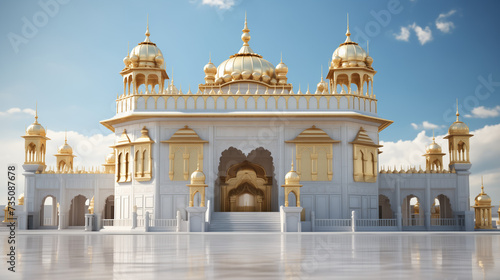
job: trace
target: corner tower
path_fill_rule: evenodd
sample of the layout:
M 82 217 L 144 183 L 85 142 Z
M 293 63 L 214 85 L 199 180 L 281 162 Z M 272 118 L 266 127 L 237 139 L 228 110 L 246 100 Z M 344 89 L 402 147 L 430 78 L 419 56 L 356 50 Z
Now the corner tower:
M 376 72 L 372 67 L 373 60 L 366 51 L 350 38 L 349 21 L 347 18 L 347 25 L 346 40 L 334 51 L 327 76 L 328 81 L 329 79 L 330 91 L 333 94 L 343 94 L 364 96 L 366 97 L 375 98 L 373 91 L 373 78 Z M 340 89 L 336 88 L 340 85 Z
M 132 51 L 123 59 L 125 67 L 120 73 L 123 77 L 124 88 L 123 92 L 123 96 L 140 94 L 163 93 L 165 86 L 164 81 L 169 78 L 164 68 L 164 58 L 159 48 L 150 39 L 149 24 L 147 24 L 146 35 L 145 40 L 132 49 Z M 145 85 L 145 92 L 139 92 L 139 88 L 141 85 Z
M 36 109 L 35 120 L 26 130 L 26 134 L 20 137 L 25 138 L 25 161 L 23 167 L 26 171 L 36 172 L 40 172 L 44 171 L 46 167 L 45 163 L 46 147 L 46 141 L 51 139 L 46 137 L 46 131 L 41 124 L 38 123 L 38 118 L 37 111 Z
M 470 147 L 469 138 L 473 136 L 472 134 L 469 134 L 469 127 L 464 123 L 459 120 L 458 103 L 457 104 L 456 121 L 449 127 L 448 134 L 444 139 L 448 139 L 449 152 L 450 156 L 450 170 L 454 168 L 456 170 L 462 170 L 466 171 L 470 169 L 471 165 L 469 155 Z

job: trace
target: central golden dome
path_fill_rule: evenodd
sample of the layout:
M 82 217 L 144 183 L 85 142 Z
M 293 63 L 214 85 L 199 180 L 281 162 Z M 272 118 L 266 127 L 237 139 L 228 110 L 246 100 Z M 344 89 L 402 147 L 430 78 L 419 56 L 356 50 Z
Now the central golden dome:
M 274 65 L 268 61 L 262 58 L 262 56 L 253 52 L 248 43 L 251 38 L 247 25 L 247 21 L 245 17 L 245 23 L 242 36 L 243 45 L 239 51 L 239 52 L 231 56 L 217 67 L 217 73 L 215 77 L 215 83 L 220 84 L 231 81 L 240 80 L 247 80 L 251 79 L 257 81 L 262 81 L 266 83 L 275 84 L 277 83 L 276 76 L 276 71 Z

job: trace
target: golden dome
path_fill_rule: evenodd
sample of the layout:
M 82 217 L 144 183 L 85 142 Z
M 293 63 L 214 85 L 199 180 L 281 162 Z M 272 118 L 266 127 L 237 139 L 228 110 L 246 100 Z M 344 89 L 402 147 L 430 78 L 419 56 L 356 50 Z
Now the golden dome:
M 469 134 L 469 128 L 466 124 L 458 120 L 452 124 L 449 128 L 448 133 L 451 135 L 456 135 Z
M 484 188 L 485 187 L 481 186 L 481 193 L 475 197 L 475 205 L 478 206 L 491 206 L 491 198 L 485 193 L 484 192 Z
M 134 47 L 128 56 L 124 58 L 124 62 L 126 67 L 155 67 L 160 68 L 163 66 L 164 60 L 161 50 L 157 47 L 155 43 L 151 42 L 149 37 L 150 35 L 148 26 L 145 34 L 146 36 L 145 40 Z
M 203 186 L 205 183 L 205 175 L 201 170 L 200 172 L 199 164 L 197 170 L 192 173 L 191 176 L 191 184 L 193 185 L 197 184 L 198 185 L 202 184 Z
M 215 83 L 220 84 L 235 80 L 249 80 L 262 81 L 266 83 L 275 84 L 277 83 L 276 78 L 275 66 L 261 56 L 253 52 L 248 43 L 250 39 L 249 31 L 246 18 L 242 37 L 243 45 L 239 51 L 239 52 L 231 56 L 217 67 L 217 72 L 215 78 Z M 280 72 L 285 69 L 280 68 Z
M 332 56 L 332 61 L 331 63 L 334 68 L 355 67 L 370 67 L 373 62 L 372 58 L 368 56 L 367 52 L 361 47 L 350 39 L 350 34 L 349 27 L 348 25 L 346 35 L 347 37 L 344 43 L 340 44 L 338 48 L 334 52 Z
M 456 121 L 449 127 L 448 132 L 449 135 L 460 135 L 469 134 L 469 127 L 464 123 L 460 121 L 459 120 L 458 103 L 458 99 L 457 102 L 457 106 L 456 117 Z
M 286 174 L 285 179 L 285 185 L 296 185 L 300 184 L 300 177 L 298 173 L 294 170 L 294 166 L 292 161 L 291 170 Z
M 106 164 L 114 164 L 115 162 L 115 152 L 113 152 L 115 151 L 111 152 L 106 156 L 105 161 Z
M 58 154 L 67 154 L 72 155 L 73 153 L 72 147 L 68 144 L 67 145 L 67 141 L 65 139 L 65 143 L 58 148 Z
M 206 75 L 215 75 L 217 72 L 217 67 L 211 62 L 211 58 L 209 61 L 210 62 L 206 64 L 204 68 L 204 71 Z
M 328 90 L 328 83 L 323 79 L 323 75 L 321 78 L 321 80 L 317 85 L 317 92 L 319 93 L 323 93 L 323 92 Z
M 30 125 L 26 130 L 26 135 L 33 136 L 46 136 L 46 132 L 42 125 L 40 125 L 37 121 L 38 117 L 36 113 L 35 120 L 35 122 Z
M 433 136 L 433 142 L 426 147 L 426 152 L 427 154 L 442 153 L 442 149 L 440 145 L 435 142 L 435 138 Z

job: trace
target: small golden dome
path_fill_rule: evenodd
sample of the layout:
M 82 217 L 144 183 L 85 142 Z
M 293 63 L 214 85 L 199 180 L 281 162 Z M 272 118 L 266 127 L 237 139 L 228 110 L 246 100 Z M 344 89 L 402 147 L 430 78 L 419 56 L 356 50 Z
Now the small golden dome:
M 24 205 L 24 201 L 25 197 L 23 192 L 20 196 L 19 194 L 18 201 L 18 205 Z
M 334 68 L 355 67 L 370 67 L 373 62 L 372 58 L 368 56 L 367 52 L 355 42 L 350 39 L 350 35 L 349 26 L 347 28 L 346 37 L 347 37 L 344 43 L 340 44 L 338 48 L 334 52 L 332 56 L 332 61 L 331 63 Z
M 283 74 L 286 75 L 288 71 L 288 69 L 287 65 L 282 62 L 284 61 L 281 61 L 276 67 L 276 71 L 275 69 L 276 74 L 281 75 L 279 74 Z
M 211 58 L 208 63 L 204 66 L 204 73 L 208 76 L 215 76 L 217 72 L 217 67 L 211 62 Z
M 129 63 L 131 67 L 155 67 L 160 68 L 163 66 L 164 60 L 161 50 L 156 46 L 156 44 L 151 42 L 149 38 L 149 27 L 147 27 L 146 35 L 146 39 L 133 48 L 129 55 L 124 60 L 124 62 L 128 67 L 127 62 Z
M 33 136 L 46 136 L 46 132 L 42 125 L 39 124 L 37 120 L 38 118 L 37 114 L 35 117 L 35 122 L 30 125 L 26 130 L 26 135 Z
M 276 73 L 274 65 L 262 58 L 262 56 L 253 52 L 248 43 L 251 38 L 249 34 L 250 31 L 247 26 L 247 21 L 245 16 L 245 23 L 242 36 L 241 37 L 243 44 L 238 53 L 233 55 L 218 66 L 215 78 L 215 83 L 219 84 L 240 79 L 247 80 L 252 79 L 256 81 L 262 81 L 267 83 L 276 84 Z M 284 69 L 280 68 L 280 72 Z
M 114 164 L 115 162 L 115 152 L 113 152 L 115 151 L 111 152 L 106 156 L 105 161 L 106 164 Z
M 482 190 L 480 194 L 475 197 L 475 205 L 478 206 L 490 206 L 491 204 L 491 199 L 485 192 L 484 194 L 484 189 L 482 185 Z
M 300 177 L 298 173 L 294 170 L 294 166 L 292 161 L 291 170 L 286 174 L 285 179 L 285 185 L 296 185 L 300 184 Z
M 456 135 L 469 134 L 469 128 L 466 124 L 458 120 L 452 124 L 449 128 L 448 133 L 451 135 Z
M 323 77 L 321 77 L 321 81 L 317 84 L 317 92 L 322 93 L 326 90 L 328 90 L 328 85 L 326 81 L 324 81 Z
M 193 185 L 198 184 L 205 184 L 205 180 L 206 178 L 204 173 L 199 169 L 199 164 L 197 170 L 192 173 L 191 176 L 191 184 Z
M 65 141 L 65 143 L 58 148 L 58 154 L 67 154 L 72 155 L 73 151 L 71 146 L 68 143 L 67 145 L 67 141 Z
M 429 154 L 438 153 L 442 153 L 442 149 L 440 145 L 435 142 L 435 138 L 433 136 L 433 142 L 426 147 L 426 153 Z

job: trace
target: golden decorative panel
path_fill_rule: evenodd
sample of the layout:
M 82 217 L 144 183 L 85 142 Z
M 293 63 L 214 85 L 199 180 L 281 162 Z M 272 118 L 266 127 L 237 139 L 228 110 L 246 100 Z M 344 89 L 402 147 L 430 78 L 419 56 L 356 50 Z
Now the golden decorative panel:
M 195 131 L 186 126 L 180 129 L 167 141 L 162 141 L 162 143 L 169 143 L 169 178 L 173 181 L 185 181 L 189 179 L 190 174 L 197 170 L 198 164 L 203 171 L 203 147 L 204 143 L 208 143 L 208 141 L 202 140 Z
M 296 153 L 297 171 L 300 175 L 302 181 L 331 181 L 333 177 L 333 168 L 332 164 L 333 160 L 333 143 L 338 143 L 341 141 L 336 141 L 329 137 L 327 133 L 320 129 L 314 126 L 305 130 L 292 140 L 286 141 L 286 143 L 296 143 Z
M 377 171 L 378 152 L 378 148 L 383 146 L 375 144 L 372 140 L 367 134 L 365 130 L 361 127 L 357 134 L 355 138 L 351 143 L 353 146 L 353 178 L 355 182 L 363 182 L 372 183 L 376 182 L 378 170 Z
M 115 172 L 115 176 L 116 182 L 130 182 L 132 177 L 130 168 L 131 152 L 131 146 L 132 144 L 129 138 L 125 129 L 124 129 L 122 133 L 115 146 L 113 146 L 115 149 L 115 153 L 117 156 L 116 161 Z
M 147 181 L 151 180 L 152 176 L 152 164 L 151 147 L 154 142 L 149 136 L 148 131 L 145 126 L 141 131 L 141 135 L 134 143 L 134 150 L 135 154 L 134 159 L 134 163 L 135 179 L 138 181 Z

